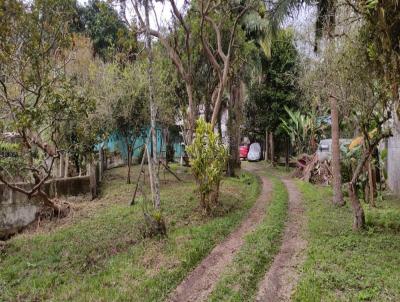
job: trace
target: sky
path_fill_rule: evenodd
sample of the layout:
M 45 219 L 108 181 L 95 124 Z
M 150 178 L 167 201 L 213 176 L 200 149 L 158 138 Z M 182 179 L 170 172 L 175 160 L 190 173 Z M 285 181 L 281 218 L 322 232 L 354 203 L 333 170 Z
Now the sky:
M 172 16 L 171 11 L 171 7 L 168 1 L 162 1 L 166 3 L 165 4 L 158 1 L 153 1 L 155 11 L 157 16 L 158 23 L 161 27 L 166 24 L 171 20 Z M 132 19 L 134 15 L 134 11 L 133 9 L 131 0 L 126 0 L 127 10 L 126 8 L 126 13 L 128 20 Z M 157 22 L 154 13 L 150 13 L 150 23 L 152 28 L 157 28 Z M 184 6 L 184 0 L 175 0 L 179 10 Z M 82 4 L 86 4 L 89 0 L 78 0 L 78 2 Z M 118 4 L 115 4 L 115 9 L 119 10 Z M 116 2 L 118 1 L 113 1 Z
M 297 12 L 294 12 L 293 15 L 284 22 L 284 27 L 292 27 L 295 33 L 296 41 L 296 45 L 299 51 L 310 57 L 314 56 L 313 50 L 314 32 L 315 8 L 305 6 Z M 157 29 L 158 25 L 161 27 L 165 27 L 172 18 L 171 7 L 168 1 L 163 1 L 164 3 L 157 1 L 153 1 L 155 14 L 151 11 L 150 18 L 150 23 L 152 28 Z M 131 0 L 126 0 L 127 7 L 126 14 L 129 21 L 134 17 L 134 12 Z M 175 0 L 179 10 L 183 9 L 184 1 L 186 0 Z M 78 0 L 79 3 L 86 4 L 89 0 Z M 115 8 L 119 11 L 119 5 L 115 3 Z M 157 22 L 155 16 L 155 15 L 157 15 Z

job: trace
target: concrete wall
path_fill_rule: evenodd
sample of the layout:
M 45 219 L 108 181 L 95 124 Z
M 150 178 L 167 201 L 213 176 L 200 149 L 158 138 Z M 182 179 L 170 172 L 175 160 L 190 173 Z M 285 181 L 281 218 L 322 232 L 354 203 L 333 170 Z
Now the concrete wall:
M 392 129 L 393 137 L 388 138 L 388 156 L 387 160 L 388 180 L 388 185 L 391 190 L 396 194 L 400 195 L 400 121 L 396 118 L 395 118 Z
M 27 196 L 21 193 L 12 190 L 0 182 L 0 239 L 5 238 L 17 232 L 35 220 L 37 214 L 40 208 L 39 207 L 35 200 L 28 200 Z M 90 176 L 85 176 L 81 177 L 74 177 L 62 179 L 54 179 L 46 183 L 43 188 L 51 197 L 74 196 L 91 193 Z M 20 187 L 28 189 L 31 186 L 28 184 L 19 184 Z

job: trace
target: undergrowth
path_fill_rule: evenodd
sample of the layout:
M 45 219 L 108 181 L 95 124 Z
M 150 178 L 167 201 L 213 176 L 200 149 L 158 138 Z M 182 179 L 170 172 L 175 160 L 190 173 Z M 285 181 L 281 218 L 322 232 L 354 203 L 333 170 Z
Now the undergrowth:
M 303 268 L 303 274 L 294 295 L 294 301 L 400 301 L 400 234 L 389 228 L 397 219 L 398 215 L 391 211 L 381 212 L 379 210 L 366 208 L 367 221 L 370 226 L 365 231 L 357 232 L 352 231 L 352 213 L 349 204 L 341 208 L 334 207 L 331 202 L 332 196 L 331 190 L 306 183 L 301 182 L 297 183 L 303 194 L 305 200 L 309 234 L 308 243 L 308 257 Z M 384 228 L 376 226 L 381 224 Z
M 167 237 L 143 238 L 139 227 L 143 217 L 140 198 L 135 206 L 129 206 L 133 187 L 125 184 L 125 172 L 108 176 L 109 183 L 103 187 L 101 200 L 84 215 L 80 215 L 70 223 L 41 233 L 20 235 L 11 239 L 0 256 L 0 301 L 162 301 L 203 258 L 238 225 L 254 202 L 259 192 L 259 184 L 256 178 L 248 174 L 235 178 L 224 179 L 221 188 L 221 211 L 215 216 L 203 216 L 199 206 L 199 201 L 195 193 L 195 185 L 190 175 L 181 183 L 170 179 L 161 187 L 162 209 L 167 225 Z M 122 171 L 116 170 L 110 173 L 118 173 Z

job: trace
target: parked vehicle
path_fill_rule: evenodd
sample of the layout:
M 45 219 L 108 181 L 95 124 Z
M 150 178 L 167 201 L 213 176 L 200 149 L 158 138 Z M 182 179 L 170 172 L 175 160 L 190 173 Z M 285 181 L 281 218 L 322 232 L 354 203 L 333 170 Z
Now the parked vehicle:
M 317 153 L 318 159 L 321 163 L 322 162 L 326 160 L 330 160 L 331 158 L 332 151 L 331 147 L 332 145 L 332 139 L 323 139 L 325 140 L 321 140 L 318 146 Z M 341 146 L 345 146 L 349 145 L 352 141 L 351 139 L 340 139 L 339 141 Z
M 240 158 L 242 160 L 248 159 L 247 158 L 247 157 L 249 150 L 249 145 L 247 144 L 241 144 L 239 148 Z
M 257 142 L 250 144 L 250 146 L 249 151 L 247 155 L 247 160 L 250 161 L 259 161 L 261 158 L 261 154 L 262 150 L 261 149 L 261 145 Z

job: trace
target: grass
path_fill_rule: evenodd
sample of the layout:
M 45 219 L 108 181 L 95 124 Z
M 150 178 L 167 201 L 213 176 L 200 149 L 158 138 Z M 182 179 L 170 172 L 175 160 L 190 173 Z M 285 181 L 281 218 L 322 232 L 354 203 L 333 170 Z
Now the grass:
M 267 213 L 262 222 L 255 231 L 246 236 L 245 243 L 235 257 L 233 263 L 227 270 L 217 284 L 215 289 L 210 296 L 210 301 L 254 301 L 259 282 L 263 277 L 270 266 L 280 246 L 285 222 L 287 216 L 288 194 L 284 185 L 277 177 L 271 177 L 273 184 L 273 192 L 270 205 L 266 209 Z
M 126 170 L 120 168 L 112 171 L 107 177 L 107 181 L 102 190 L 102 198 L 89 204 L 72 218 L 70 223 L 52 224 L 51 231 L 45 228 L 39 232 L 22 234 L 11 239 L 8 243 L 6 250 L 0 254 L 0 301 L 40 301 L 44 300 L 59 301 L 162 301 L 216 244 L 223 240 L 242 219 L 254 202 L 259 192 L 259 184 L 256 178 L 248 174 L 243 174 L 238 178 L 224 179 L 221 189 L 221 209 L 212 217 L 204 217 L 199 209 L 193 181 L 186 174 L 184 184 L 167 175 L 166 184 L 162 181 L 161 198 L 168 229 L 168 238 L 142 238 L 140 231 L 142 220 L 142 199 L 133 207 L 128 206 L 133 186 L 125 184 L 124 174 Z
M 330 203 L 331 197 L 331 192 L 328 188 L 317 187 L 307 183 L 299 182 L 298 185 L 302 192 L 305 201 L 309 232 L 308 245 L 308 256 L 303 269 L 303 273 L 294 295 L 294 301 L 400 301 L 400 235 L 396 230 L 379 227 L 375 217 L 375 209 L 367 209 L 367 219 L 370 226 L 363 232 L 352 232 L 352 214 L 349 204 L 342 208 L 336 208 Z M 386 216 L 385 221 L 392 218 Z
M 400 198 L 393 195 L 387 194 L 383 195 L 382 198 L 378 198 L 377 207 L 364 206 L 365 210 L 366 218 L 366 222 L 369 227 L 379 228 L 383 230 L 390 231 L 395 231 L 400 233 Z

